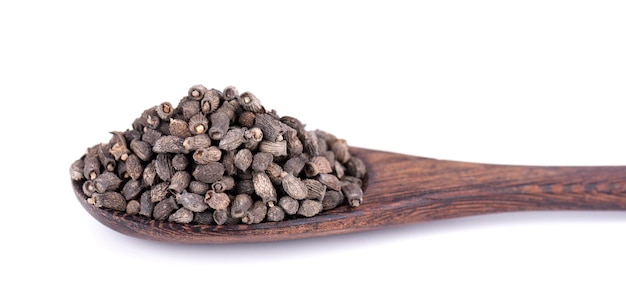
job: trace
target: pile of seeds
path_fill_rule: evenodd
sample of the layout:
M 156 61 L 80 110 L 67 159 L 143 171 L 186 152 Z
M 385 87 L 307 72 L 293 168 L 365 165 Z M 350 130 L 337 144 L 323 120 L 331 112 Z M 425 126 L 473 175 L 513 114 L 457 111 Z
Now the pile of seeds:
M 210 224 L 258 223 L 264 221 L 279 221 L 300 216 L 310 217 L 343 204 L 358 206 L 362 203 L 362 180 L 367 172 L 363 161 L 351 155 L 346 141 L 324 131 L 307 131 L 298 119 L 286 116 L 280 118 L 274 110 L 267 111 L 253 94 L 246 92 L 240 95 L 234 87 L 230 86 L 221 91 L 197 85 L 190 87 L 187 95 L 175 106 L 165 102 L 146 110 L 132 124 L 132 128 L 123 132 L 112 132 L 111 141 L 87 149 L 87 153 L 70 166 L 71 179 L 80 183 L 89 203 L 101 208 L 107 208 L 145 217 L 181 223 Z

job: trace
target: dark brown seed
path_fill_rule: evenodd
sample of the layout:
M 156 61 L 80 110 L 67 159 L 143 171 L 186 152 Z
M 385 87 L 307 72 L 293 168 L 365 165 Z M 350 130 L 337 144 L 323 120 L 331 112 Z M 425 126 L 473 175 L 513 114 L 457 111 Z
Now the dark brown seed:
M 136 180 L 142 177 L 143 170 L 143 166 L 138 156 L 134 154 L 130 154 L 126 161 L 126 168 L 127 172 L 132 179 Z
M 164 182 L 157 184 L 151 188 L 150 193 L 150 198 L 152 202 L 159 202 L 166 198 L 168 193 L 167 189 L 169 185 L 168 182 Z
M 101 193 L 108 191 L 114 191 L 119 188 L 122 181 L 116 174 L 107 171 L 99 175 L 93 182 L 96 192 Z
M 297 200 L 301 200 L 306 198 L 308 194 L 308 190 L 306 184 L 299 179 L 294 176 L 290 173 L 283 172 L 282 177 L 282 187 L 285 193 L 292 198 Z
M 129 200 L 137 198 L 143 189 L 141 180 L 130 180 L 125 183 L 123 188 L 121 192 L 125 199 Z
M 191 176 L 188 172 L 184 171 L 178 171 L 172 176 L 171 181 L 169 187 L 168 186 L 169 190 L 176 194 L 183 192 L 188 186 L 190 182 L 191 178 Z
M 230 199 L 228 195 L 224 193 L 220 193 L 210 190 L 206 193 L 204 200 L 204 201 L 207 205 L 213 209 L 227 209 L 230 204 Z
M 228 101 L 231 100 L 236 99 L 239 95 L 238 90 L 233 86 L 227 86 L 223 91 L 223 95 L 224 99 Z
M 241 94 L 241 95 L 238 102 L 244 110 L 253 112 L 254 113 L 265 113 L 265 109 L 264 108 L 261 104 L 258 98 L 251 93 L 249 92 L 245 92 Z
M 216 140 L 220 140 L 226 133 L 229 127 L 230 123 L 230 119 L 227 113 L 223 111 L 219 110 L 211 114 L 210 118 L 211 122 L 211 126 L 209 130 L 209 135 L 211 139 Z
M 156 144 L 157 140 L 161 138 L 163 135 L 161 132 L 150 128 L 145 128 L 144 130 L 144 134 L 142 135 L 141 140 L 144 141 L 153 146 Z
M 207 148 L 211 146 L 211 140 L 208 135 L 204 134 L 200 134 L 202 135 L 197 135 L 189 137 L 184 139 L 183 143 L 183 147 L 187 150 L 187 152 L 193 151 L 202 148 Z
M 171 178 L 174 172 L 174 170 L 172 166 L 170 155 L 166 153 L 159 153 L 156 158 L 155 167 L 156 172 L 159 177 L 160 178 L 164 181 L 169 181 Z
M 126 213 L 130 215 L 136 215 L 140 212 L 140 208 L 141 206 L 139 202 L 140 201 L 134 200 L 130 200 L 132 201 L 128 201 L 126 208 Z
M 199 85 L 194 85 L 189 89 L 188 93 L 188 97 L 193 100 L 201 100 L 204 96 L 204 95 L 208 90 L 205 86 L 201 85 L 197 84 Z
M 276 157 L 286 156 L 287 154 L 287 143 L 285 140 L 278 142 L 261 141 L 258 147 L 258 151 L 269 153 Z
M 191 117 L 201 112 L 200 106 L 200 102 L 196 100 L 188 100 L 181 102 L 178 106 L 183 116 L 183 120 L 188 121 L 192 118 Z
M 225 224 L 228 220 L 229 218 L 228 211 L 225 209 L 218 209 L 213 212 L 213 218 L 215 222 L 217 225 L 221 225 Z
M 355 207 L 359 206 L 362 203 L 363 199 L 363 192 L 360 186 L 356 184 L 352 183 L 348 184 L 347 184 L 342 187 L 342 191 L 346 199 L 350 205 L 350 206 Z
M 252 112 L 248 111 L 244 111 L 239 115 L 238 120 L 238 124 L 243 127 L 250 128 L 254 126 L 255 116 L 256 115 Z
M 214 212 L 208 211 L 203 211 L 205 212 L 194 213 L 194 217 L 192 222 L 196 224 L 203 224 L 205 225 L 214 224 L 213 213 Z
M 208 114 L 213 112 L 219 108 L 220 104 L 221 92 L 217 90 L 213 89 L 212 89 L 206 92 L 205 92 L 205 93 L 200 103 L 201 110 L 203 114 Z
M 152 156 L 152 146 L 146 142 L 138 139 L 136 139 L 131 141 L 130 146 L 131 150 L 143 161 L 147 161 L 151 160 Z
M 254 184 L 252 180 L 239 180 L 236 184 L 235 191 L 236 193 L 245 194 L 253 194 L 255 190 L 254 189 Z
M 210 189 L 210 185 L 209 184 L 198 181 L 191 181 L 188 188 L 189 192 L 203 195 Z
M 235 156 L 234 161 L 235 166 L 240 170 L 245 172 L 251 165 L 253 161 L 253 156 L 250 150 L 245 148 L 240 150 L 239 150 Z M 82 170 L 81 173 L 82 175 Z
M 305 126 L 297 119 L 292 117 L 286 116 L 280 118 L 280 121 L 290 127 L 296 130 L 297 134 L 299 138 L 304 138 L 304 134 L 306 133 Z
M 147 164 L 143 171 L 142 178 L 144 186 L 149 187 L 153 186 L 156 182 L 157 175 L 156 170 L 156 161 L 152 160 L 149 164 Z
M 298 176 L 303 169 L 308 160 L 305 156 L 301 155 L 296 156 L 292 157 L 285 162 L 283 167 L 284 171 L 293 174 L 294 176 Z
M 261 201 L 255 201 L 252 206 L 248 211 L 244 213 L 244 215 L 241 220 L 243 223 L 248 224 L 255 224 L 259 223 L 263 221 L 265 217 L 267 212 L 267 208 L 266 204 Z
M 344 165 L 339 162 L 340 161 L 335 161 L 335 163 L 333 169 L 333 170 L 339 179 L 342 179 L 345 175 L 346 170 L 345 169 Z
M 297 214 L 307 217 L 312 217 L 318 214 L 323 210 L 323 206 L 321 202 L 319 201 L 307 199 L 302 201 L 298 210 Z
M 305 173 L 307 177 L 313 177 L 319 174 L 326 174 L 332 172 L 332 167 L 329 161 L 325 157 L 321 156 L 312 157 L 311 160 L 305 164 L 304 169 Z
M 341 180 L 343 185 L 345 185 L 349 183 L 353 183 L 359 185 L 357 186 L 362 186 L 362 182 L 361 178 L 345 175 Z
M 156 107 L 156 112 L 159 118 L 164 121 L 168 121 L 175 113 L 175 108 L 168 102 L 164 102 L 162 103 Z
M 266 170 L 268 165 L 273 161 L 273 157 L 272 154 L 265 152 L 259 152 L 255 154 L 254 154 L 252 162 L 252 170 L 257 171 L 264 171 Z
M 170 197 L 166 199 L 157 203 L 154 207 L 153 215 L 154 219 L 159 220 L 166 220 L 170 215 L 173 211 L 177 209 L 177 205 L 173 197 Z
M 367 170 L 365 164 L 360 158 L 356 157 L 351 157 L 351 158 L 346 165 L 348 173 L 349 174 L 355 177 L 359 178 L 363 178 L 365 175 Z
M 95 206 L 99 208 L 103 208 L 102 207 L 120 211 L 126 211 L 126 201 L 123 196 L 119 193 L 115 192 L 106 192 L 101 194 L 97 193 L 94 193 L 93 197 L 95 201 Z
M 327 191 L 326 191 L 325 195 L 322 201 L 323 209 L 323 210 L 327 210 L 335 208 L 341 204 L 344 200 L 344 196 L 342 192 L 333 190 L 329 190 Z
M 177 171 L 181 171 L 186 169 L 188 165 L 188 159 L 186 155 L 182 154 L 177 154 L 172 157 L 172 167 Z
M 189 126 L 187 122 L 183 120 L 179 119 L 170 119 L 169 126 L 169 131 L 170 135 L 176 136 L 182 138 L 186 138 L 191 136 L 192 135 L 189 129 Z
M 317 178 L 321 183 L 325 185 L 330 189 L 337 191 L 341 191 L 342 185 L 343 185 L 341 181 L 340 181 L 338 177 L 332 174 L 319 174 Z
M 326 186 L 324 185 L 320 182 L 316 180 L 312 179 L 306 179 L 302 181 L 306 184 L 308 191 L 308 193 L 307 198 L 321 201 L 324 197 L 326 190 Z
M 271 181 L 265 172 L 254 171 L 253 174 L 253 181 L 255 193 L 263 200 L 263 203 L 276 202 L 277 200 L 277 193 Z
M 167 218 L 169 222 L 173 222 L 185 224 L 190 223 L 193 219 L 193 212 L 184 207 L 177 210 Z
M 131 141 L 135 139 L 141 139 L 141 137 L 142 133 L 140 131 L 136 130 L 126 130 L 123 134 L 124 139 L 127 141 Z M 112 147 L 114 143 L 109 142 L 110 146 Z
M 95 155 L 87 155 L 84 160 L 84 167 L 83 174 L 85 178 L 89 180 L 93 180 L 97 178 L 100 173 L 100 167 L 101 167 L 99 158 Z
M 319 139 L 323 139 L 326 143 L 326 144 L 330 146 L 331 145 L 337 141 L 337 137 L 334 135 L 325 131 L 321 130 L 317 129 L 319 130 L 315 130 L 315 132 Z
M 231 216 L 235 218 L 242 218 L 252 205 L 253 204 L 253 200 L 250 194 L 238 194 L 233 201 L 231 207 Z
M 155 204 L 155 203 L 151 201 L 151 192 L 150 190 L 143 192 L 140 198 L 140 209 L 139 214 L 146 217 L 151 218 Z
M 193 193 L 188 193 L 187 191 L 183 191 L 182 193 L 176 196 L 177 200 L 179 204 L 193 212 L 201 212 L 206 210 L 210 207 L 204 202 L 204 196 L 199 194 Z
M 278 205 L 282 208 L 283 208 L 284 212 L 289 215 L 292 215 L 296 214 L 299 208 L 299 204 L 298 200 L 296 200 L 288 196 L 284 196 L 279 199 Z
M 154 129 L 158 129 L 161 124 L 161 120 L 156 112 L 156 106 L 146 111 L 145 110 L 145 115 L 141 117 L 144 121 L 145 119 L 145 127 L 151 128 Z
M 208 129 L 208 120 L 204 114 L 200 113 L 195 115 L 190 119 L 188 123 L 189 127 L 189 131 L 194 135 L 202 134 L 206 132 Z
M 229 176 L 233 176 L 237 174 L 237 169 L 235 165 L 235 157 L 236 153 L 233 149 L 233 151 L 227 151 L 222 157 L 222 163 L 224 166 L 225 174 Z
M 84 171 L 84 163 L 83 159 L 79 159 L 72 163 L 72 164 L 70 168 L 70 175 L 72 180 L 77 181 L 81 180 L 85 178 L 83 173 Z
M 318 148 L 320 152 L 320 156 L 324 155 L 325 152 L 329 150 L 327 145 L 326 140 L 323 139 L 318 136 L 317 140 L 318 142 Z
M 313 156 L 317 156 L 321 155 L 322 151 L 323 150 L 319 148 L 319 144 L 317 135 L 313 132 L 307 131 L 304 136 L 304 148 L 306 152 Z M 323 149 L 324 151 L 327 149 Z
M 276 163 L 272 162 L 271 162 L 265 171 L 273 185 L 280 186 L 282 182 L 282 175 L 284 172 L 281 166 Z
M 259 128 L 263 133 L 264 140 L 271 142 L 276 142 L 284 140 L 283 135 L 288 128 L 287 126 L 283 124 L 278 120 L 274 118 L 268 114 L 257 114 L 255 120 L 255 127 Z
M 255 127 L 249 129 L 244 132 L 244 147 L 250 150 L 256 150 L 259 144 L 263 139 L 263 133 L 259 128 Z
M 237 149 L 244 141 L 244 129 L 237 127 L 230 127 L 223 137 L 221 139 L 219 143 L 219 148 L 223 150 L 230 151 Z
M 108 144 L 101 144 L 98 148 L 98 157 L 105 171 L 107 171 L 111 172 L 115 170 L 116 162 L 116 161 L 110 152 L 110 147 L 109 149 Z
M 335 159 L 342 163 L 346 163 L 350 160 L 351 156 L 346 140 L 342 139 L 338 139 L 331 145 L 331 149 L 335 155 Z
M 127 162 L 119 160 L 121 161 L 117 161 L 115 173 L 117 174 L 117 176 L 124 180 L 130 178 L 130 176 L 127 171 L 126 164 L 126 163 Z
M 194 169 L 192 175 L 195 179 L 202 182 L 211 184 L 221 179 L 224 174 L 224 165 L 220 163 L 216 162 L 211 162 L 204 165 L 197 165 Z
M 328 150 L 323 153 L 322 156 L 326 158 L 329 163 L 329 164 L 331 167 L 332 170 L 332 165 L 333 167 L 336 160 L 335 159 L 334 153 L 332 151 Z
M 282 221 L 285 217 L 285 213 L 283 209 L 279 206 L 270 206 L 267 211 L 266 220 L 272 222 Z
M 91 180 L 88 180 L 83 183 L 82 188 L 83 192 L 87 197 L 91 197 L 96 191 L 94 184 L 95 183 Z
M 195 163 L 198 164 L 206 164 L 210 162 L 217 162 L 221 159 L 222 155 L 221 151 L 218 147 L 214 146 L 210 146 L 212 147 L 198 149 L 193 153 L 192 157 Z
M 116 160 L 125 160 L 127 156 L 130 152 L 127 146 L 126 140 L 123 133 L 115 131 L 110 133 L 113 135 L 109 143 L 111 146 L 109 152 L 114 158 Z
M 291 157 L 296 156 L 302 154 L 303 150 L 303 145 L 299 138 L 298 138 L 296 130 L 292 129 L 285 131 L 284 137 L 287 143 L 287 148 L 288 152 Z
M 235 185 L 235 181 L 233 177 L 229 176 L 224 176 L 223 178 L 211 185 L 212 190 L 218 193 L 229 191 L 233 189 Z
M 156 153 L 186 153 L 187 151 L 183 145 L 184 139 L 176 136 L 169 135 L 163 136 L 158 139 L 155 143 L 153 147 L 152 151 Z

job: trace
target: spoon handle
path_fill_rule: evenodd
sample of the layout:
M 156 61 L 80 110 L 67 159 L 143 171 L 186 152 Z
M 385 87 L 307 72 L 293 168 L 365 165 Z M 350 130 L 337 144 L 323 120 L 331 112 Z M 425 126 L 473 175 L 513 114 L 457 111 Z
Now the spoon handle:
M 366 193 L 371 196 L 375 195 L 385 204 L 376 209 L 386 212 L 385 223 L 400 224 L 422 222 L 432 220 L 499 212 L 543 210 L 626 210 L 626 166 L 568 167 L 514 166 L 445 161 L 409 156 L 401 156 L 379 152 L 370 156 L 371 181 Z

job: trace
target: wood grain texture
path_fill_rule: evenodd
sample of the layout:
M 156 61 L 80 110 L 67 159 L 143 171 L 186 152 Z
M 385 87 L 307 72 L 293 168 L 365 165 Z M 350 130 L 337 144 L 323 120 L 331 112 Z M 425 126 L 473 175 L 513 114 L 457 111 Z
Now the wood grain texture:
M 368 171 L 363 204 L 356 208 L 344 206 L 323 213 L 314 217 L 247 225 L 191 225 L 152 220 L 106 209 L 100 209 L 88 204 L 79 184 L 73 181 L 74 191 L 83 207 L 95 218 L 103 224 L 121 233 L 140 238 L 175 243 L 210 243 L 214 244 L 271 241 L 317 237 L 369 230 L 404 224 L 490 213 L 539 210 L 626 210 L 626 167 L 620 166 L 590 167 L 550 167 L 493 165 L 439 160 L 351 147 L 351 152 L 365 161 Z

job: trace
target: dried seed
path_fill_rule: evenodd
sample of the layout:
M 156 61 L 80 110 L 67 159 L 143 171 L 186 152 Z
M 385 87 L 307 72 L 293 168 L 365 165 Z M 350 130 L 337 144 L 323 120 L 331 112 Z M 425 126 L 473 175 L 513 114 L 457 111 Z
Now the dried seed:
M 299 179 L 292 175 L 291 173 L 283 172 L 282 177 L 282 187 L 285 193 L 294 199 L 299 200 L 305 199 L 308 194 L 308 190 L 306 184 Z
M 250 150 L 245 148 L 240 150 L 239 150 L 235 156 L 234 161 L 235 166 L 240 170 L 245 172 L 251 165 L 253 161 L 253 156 Z
M 239 116 L 237 121 L 240 126 L 250 128 L 254 126 L 255 116 L 256 115 L 252 112 L 248 111 L 243 111 Z
M 335 156 L 336 160 L 340 162 L 345 164 L 346 163 L 350 160 L 351 156 L 346 140 L 342 139 L 338 139 L 331 145 L 331 149 Z
M 207 148 L 211 146 L 211 140 L 208 135 L 204 134 L 200 134 L 202 135 L 197 135 L 189 137 L 184 139 L 183 143 L 183 147 L 188 151 L 191 151 L 196 150 L 202 148 Z
M 206 224 L 204 225 L 214 224 L 213 213 L 214 212 L 208 211 L 203 211 L 205 212 L 194 213 L 193 221 L 191 222 L 198 224 Z
M 231 100 L 235 99 L 240 96 L 239 95 L 238 90 L 233 86 L 227 86 L 223 91 L 223 95 L 224 99 L 228 101 Z
M 200 102 L 196 100 L 187 100 L 182 102 L 178 104 L 178 106 L 183 116 L 183 120 L 188 121 L 190 120 L 192 116 L 196 115 L 201 112 L 200 106 Z
M 252 169 L 255 171 L 264 171 L 266 170 L 268 165 L 273 161 L 273 157 L 272 154 L 265 152 L 259 152 L 255 154 L 254 154 L 252 162 Z
M 217 90 L 213 89 L 212 89 L 206 92 L 205 93 L 200 103 L 202 113 L 207 114 L 211 113 L 218 109 L 220 105 L 221 92 Z
M 339 162 L 340 161 L 335 161 L 335 163 L 333 167 L 333 171 L 334 171 L 338 178 L 342 179 L 345 175 L 345 170 L 346 172 L 344 165 Z
M 209 131 L 209 135 L 211 139 L 216 140 L 220 140 L 226 133 L 230 124 L 230 119 L 227 113 L 223 111 L 219 110 L 210 115 L 211 125 Z
M 160 139 L 163 135 L 161 132 L 154 129 L 149 128 L 145 128 L 141 140 L 144 141 L 153 146 L 155 145 L 158 139 Z
M 287 143 L 287 149 L 290 156 L 295 156 L 299 155 L 303 153 L 303 145 L 299 138 L 298 138 L 296 130 L 290 129 L 285 132 L 284 137 Z
M 170 119 L 169 126 L 169 131 L 170 135 L 176 136 L 182 138 L 186 138 L 192 136 L 190 129 L 189 131 L 189 126 L 187 122 L 183 120 L 179 119 Z
M 349 174 L 355 177 L 359 178 L 363 178 L 366 174 L 366 169 L 367 171 L 364 161 L 357 157 L 351 157 L 351 158 L 346 165 L 348 173 Z
M 233 151 L 227 151 L 222 157 L 222 163 L 224 166 L 224 173 L 229 176 L 233 176 L 237 174 L 237 169 L 235 165 L 235 157 L 236 153 L 233 149 Z
M 188 187 L 189 192 L 203 195 L 210 189 L 210 185 L 206 183 L 198 181 L 191 181 Z
M 116 161 L 110 152 L 110 149 L 107 144 L 101 144 L 99 145 L 97 153 L 98 153 L 98 157 L 101 163 L 105 170 L 111 172 L 115 170 L 116 162 Z
M 285 213 L 283 209 L 279 206 L 272 206 L 268 208 L 266 216 L 266 220 L 272 222 L 282 221 L 285 217 Z
M 269 153 L 277 157 L 286 156 L 287 154 L 287 143 L 285 140 L 278 142 L 261 141 L 258 147 L 259 151 Z
M 285 162 L 283 167 L 284 171 L 293 174 L 294 176 L 298 176 L 300 174 L 308 160 L 305 156 L 301 155 L 297 155 L 299 156 L 294 156 L 289 159 Z
M 201 100 L 204 96 L 204 95 L 208 90 L 205 86 L 201 85 L 197 84 L 199 85 L 194 85 L 190 88 L 188 92 L 188 97 L 191 99 L 200 101 L 198 100 Z
M 359 178 L 352 176 L 343 176 L 345 177 L 341 178 L 342 184 L 345 185 L 351 183 L 357 184 L 358 186 L 362 186 L 362 180 Z
M 158 184 L 157 184 L 150 189 L 150 198 L 152 202 L 159 202 L 166 198 L 168 193 L 167 189 L 169 185 L 168 182 L 163 182 Z
M 137 156 L 139 158 L 143 161 L 150 161 L 153 153 L 152 150 L 152 146 L 146 142 L 138 139 L 136 139 L 131 141 L 130 146 L 131 149 Z
M 261 104 L 258 98 L 251 93 L 249 92 L 245 92 L 241 94 L 241 95 L 238 102 L 244 110 L 253 112 L 254 113 L 265 113 L 265 109 L 264 108 Z
M 276 202 L 277 198 L 277 194 L 275 189 L 272 183 L 265 172 L 254 171 L 253 174 L 253 181 L 255 193 L 263 200 L 263 203 Z
M 317 178 L 321 183 L 325 185 L 330 189 L 337 191 L 341 191 L 342 186 L 343 184 L 342 183 L 337 176 L 330 174 L 319 174 Z
M 166 199 L 157 203 L 154 207 L 153 214 L 154 219 L 159 220 L 166 220 L 170 215 L 173 211 L 177 209 L 177 205 L 173 197 L 170 197 Z
M 126 201 L 123 196 L 119 193 L 115 192 L 106 192 L 101 194 L 97 193 L 92 194 L 95 201 L 95 206 L 99 208 L 103 208 L 102 207 L 120 211 L 126 211 Z
M 329 190 L 327 191 L 326 191 L 325 195 L 322 201 L 323 210 L 327 210 L 335 208 L 341 204 L 344 200 L 344 196 L 342 192 L 340 191 L 333 190 Z
M 305 164 L 304 169 L 305 173 L 307 177 L 313 177 L 319 174 L 326 174 L 332 172 L 332 167 L 329 161 L 325 157 L 321 156 L 312 157 L 311 160 Z
M 171 103 L 168 102 L 164 102 L 162 103 L 156 107 L 156 112 L 158 116 L 161 120 L 167 121 L 168 120 L 175 114 L 175 110 Z
M 306 134 L 305 126 L 297 119 L 289 116 L 285 116 L 280 118 L 280 121 L 284 124 L 296 130 L 297 134 L 299 138 L 304 138 L 305 132 Z
M 153 147 L 152 151 L 156 153 L 186 153 L 187 151 L 183 145 L 184 139 L 176 136 L 169 135 L 163 136 L 158 139 L 155 143 Z
M 327 145 L 331 145 L 337 141 L 337 137 L 334 135 L 325 131 L 321 130 L 317 129 L 319 130 L 315 130 L 315 132 L 318 137 L 318 139 L 323 139 L 326 143 Z
M 363 199 L 363 192 L 360 186 L 356 184 L 352 183 L 348 184 L 347 184 L 342 187 L 342 191 L 346 199 L 350 205 L 350 206 L 355 207 L 359 206 L 362 203 Z
M 84 163 L 83 159 L 79 159 L 72 163 L 72 164 L 70 168 L 70 176 L 72 180 L 77 181 L 81 180 L 85 178 L 83 173 L 84 171 Z
M 93 180 L 97 178 L 100 173 L 100 167 L 101 167 L 99 158 L 95 155 L 87 155 L 84 159 L 84 167 L 83 174 L 85 178 L 89 180 Z
M 166 153 L 159 153 L 156 158 L 155 167 L 156 172 L 159 177 L 160 178 L 164 181 L 169 181 L 171 178 L 174 172 L 174 170 L 172 166 L 170 155 Z
M 217 162 L 221 159 L 222 155 L 222 153 L 220 149 L 214 146 L 210 146 L 212 147 L 198 149 L 193 153 L 192 157 L 195 163 L 198 164 L 206 164 L 210 162 Z
M 278 120 L 268 114 L 257 114 L 255 120 L 255 127 L 259 128 L 263 132 L 264 140 L 271 142 L 277 142 L 283 140 L 283 135 L 288 128 L 282 123 Z
M 323 139 L 318 136 L 317 140 L 318 142 L 318 148 L 320 152 L 320 156 L 324 155 L 324 153 L 328 150 L 328 146 L 326 142 L 327 141 Z
M 303 200 L 299 207 L 297 214 L 307 217 L 312 217 L 318 214 L 323 210 L 323 206 L 321 202 L 313 200 L 307 199 Z
M 219 148 L 227 151 L 231 151 L 236 149 L 243 143 L 244 139 L 244 129 L 237 127 L 230 127 L 223 137 L 221 139 L 219 143 Z
M 284 212 L 289 215 L 292 215 L 296 214 L 299 208 L 299 204 L 298 200 L 296 200 L 288 196 L 284 196 L 279 199 L 278 205 L 282 208 L 283 208 Z
M 225 224 L 228 220 L 229 218 L 228 211 L 225 209 L 218 209 L 213 212 L 213 218 L 215 222 L 217 225 L 221 225 Z
M 139 139 L 140 141 L 142 133 L 140 131 L 136 130 L 126 130 L 123 134 L 125 141 L 131 141 L 137 139 Z M 112 147 L 114 143 L 109 142 L 109 145 Z
M 149 190 L 143 193 L 140 198 L 140 209 L 139 214 L 146 217 L 151 218 L 155 204 L 155 203 L 151 201 L 151 191 Z
M 326 190 L 326 186 L 324 185 L 320 182 L 316 180 L 312 179 L 307 179 L 303 180 L 303 181 L 307 187 L 308 193 L 307 198 L 310 199 L 319 200 L 321 201 L 324 197 Z
M 189 131 L 193 134 L 196 135 L 205 133 L 208 129 L 208 120 L 204 114 L 200 113 L 191 117 L 191 118 L 188 123 L 189 127 Z
M 179 204 L 193 212 L 201 212 L 206 210 L 210 207 L 204 202 L 204 196 L 196 193 L 190 193 L 184 190 L 180 195 L 176 195 L 177 201 Z
M 182 154 L 177 154 L 172 157 L 172 167 L 177 171 L 181 171 L 186 169 L 188 165 L 188 159 L 186 155 Z
M 126 213 L 130 215 L 136 215 L 140 212 L 140 208 L 141 206 L 139 202 L 140 201 L 134 200 L 130 200 L 132 201 L 128 201 L 126 208 Z
M 271 182 L 275 185 L 280 186 L 282 182 L 282 175 L 284 172 L 282 168 L 277 163 L 271 162 L 268 166 L 265 172 L 268 176 Z
M 152 160 L 149 164 L 148 163 L 144 169 L 142 176 L 143 185 L 147 187 L 149 187 L 153 186 L 156 182 L 157 175 L 156 170 L 156 161 Z
M 263 133 L 260 128 L 254 127 L 249 129 L 244 132 L 244 147 L 250 150 L 256 150 L 259 144 L 263 139 Z
M 204 201 L 210 208 L 215 209 L 227 209 L 230 204 L 230 199 L 228 195 L 224 193 L 220 193 L 210 190 L 206 193 L 204 200 Z
M 329 164 L 331 167 L 332 170 L 332 165 L 333 167 L 336 160 L 335 161 L 335 156 L 333 152 L 329 150 L 323 153 L 322 156 L 326 158 L 329 163 Z
M 241 219 L 242 222 L 246 224 L 256 224 L 262 222 L 266 215 L 267 211 L 267 206 L 261 201 L 255 201 L 252 206 L 248 211 L 244 213 L 244 215 Z
M 127 156 L 130 152 L 127 146 L 126 140 L 123 133 L 115 131 L 110 133 L 113 135 L 110 141 L 111 149 L 110 147 L 109 153 L 113 156 L 115 160 L 125 160 Z
M 121 193 L 124 197 L 126 200 L 134 199 L 140 194 L 143 189 L 141 180 L 130 180 L 125 183 Z
M 211 184 L 221 179 L 224 173 L 224 168 L 223 164 L 216 162 L 210 162 L 203 165 L 199 165 L 195 166 L 194 171 L 193 169 L 192 175 L 195 179 L 202 182 Z
M 317 156 L 321 155 L 322 151 L 323 150 L 325 151 L 326 149 L 320 149 L 317 135 L 313 132 L 307 131 L 304 135 L 304 150 L 313 156 Z
M 96 191 L 96 189 L 93 181 L 92 180 L 88 180 L 83 183 L 82 188 L 83 192 L 87 197 L 91 197 Z
M 235 187 L 235 191 L 236 193 L 245 194 L 252 194 L 255 192 L 253 180 L 241 180 L 239 181 L 238 181 Z
M 114 191 L 118 189 L 122 181 L 116 174 L 107 171 L 99 175 L 93 182 L 95 189 L 98 193 L 103 193 L 107 191 Z
M 250 194 L 238 194 L 233 201 L 231 207 L 231 216 L 235 218 L 242 218 L 252 205 L 253 204 L 253 200 Z
M 224 176 L 223 178 L 211 185 L 212 190 L 218 193 L 229 191 L 233 189 L 235 185 L 235 181 L 233 177 L 229 176 Z
M 190 223 L 193 219 L 193 212 L 184 207 L 177 210 L 167 218 L 169 222 L 173 222 L 185 224 Z
M 126 163 L 126 170 L 129 176 L 134 180 L 136 180 L 142 177 L 143 169 L 143 167 L 140 160 L 138 156 L 134 154 L 131 154 L 127 159 L 125 163 Z
M 183 192 L 188 186 L 190 182 L 191 178 L 191 176 L 188 172 L 184 171 L 178 171 L 172 176 L 170 184 L 168 188 L 171 191 L 176 194 Z

